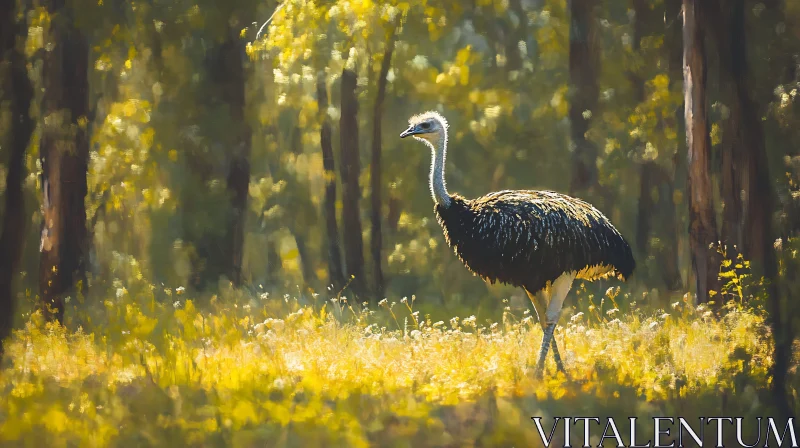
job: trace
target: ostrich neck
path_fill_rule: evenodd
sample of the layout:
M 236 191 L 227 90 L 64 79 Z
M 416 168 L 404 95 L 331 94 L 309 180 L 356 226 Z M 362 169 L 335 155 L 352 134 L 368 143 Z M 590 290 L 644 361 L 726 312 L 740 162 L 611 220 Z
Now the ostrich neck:
M 427 142 L 432 149 L 432 162 L 430 176 L 430 189 L 435 203 L 449 208 L 451 199 L 447 191 L 444 175 L 445 164 L 447 148 L 447 135 L 443 132 L 436 137 L 439 137 Z

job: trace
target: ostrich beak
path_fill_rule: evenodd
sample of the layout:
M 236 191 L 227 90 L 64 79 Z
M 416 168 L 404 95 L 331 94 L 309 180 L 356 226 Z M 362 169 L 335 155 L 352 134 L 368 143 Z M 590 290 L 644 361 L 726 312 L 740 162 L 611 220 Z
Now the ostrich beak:
M 408 129 L 407 129 L 400 134 L 400 138 L 404 138 L 415 134 L 415 127 L 412 125 L 413 126 L 409 126 Z

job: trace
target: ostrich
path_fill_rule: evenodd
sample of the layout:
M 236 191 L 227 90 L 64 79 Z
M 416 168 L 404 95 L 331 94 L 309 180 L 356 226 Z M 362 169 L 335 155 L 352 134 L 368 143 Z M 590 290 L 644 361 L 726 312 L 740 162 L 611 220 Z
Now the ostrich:
M 444 175 L 448 124 L 444 117 L 434 111 L 410 117 L 408 128 L 400 134 L 401 138 L 411 136 L 427 145 L 431 150 L 430 190 L 435 203 L 434 210 L 449 245 L 469 270 L 492 284 L 497 281 L 523 288 L 532 302 L 543 331 L 543 339 L 535 372 L 537 377 L 542 377 L 546 356 L 551 343 L 557 368 L 566 374 L 553 334 L 565 299 L 575 279 L 591 281 L 612 276 L 625 280 L 633 273 L 635 263 L 628 243 L 604 215 L 591 205 L 579 199 L 551 191 L 507 190 L 496 192 L 474 199 L 467 199 L 447 191 Z

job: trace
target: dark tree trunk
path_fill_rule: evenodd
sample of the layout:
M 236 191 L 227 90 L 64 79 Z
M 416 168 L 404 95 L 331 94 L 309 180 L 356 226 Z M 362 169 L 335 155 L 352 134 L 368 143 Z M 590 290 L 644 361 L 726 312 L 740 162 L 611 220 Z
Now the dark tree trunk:
M 282 265 L 281 259 L 276 243 L 271 240 L 267 242 L 265 249 L 267 262 L 266 273 L 267 282 L 274 286 L 283 286 L 279 279 L 280 279 L 280 275 L 279 275 Z
M 391 232 L 397 232 L 401 213 L 401 208 L 402 204 L 400 199 L 394 190 L 392 190 L 389 195 L 387 217 L 387 226 Z
M 307 288 L 313 289 L 315 285 L 316 281 L 315 282 L 316 277 L 311 259 L 306 242 L 306 238 L 302 232 L 294 229 L 293 234 L 298 252 L 299 263 L 304 282 Z
M 373 115 L 373 129 L 371 154 L 372 158 L 370 179 L 371 185 L 371 237 L 370 246 L 372 257 L 373 267 L 374 297 L 378 300 L 383 297 L 385 285 L 382 264 L 382 173 L 381 157 L 382 118 L 387 82 L 387 76 L 390 68 L 395 42 L 395 32 L 393 28 L 388 39 L 384 53 L 379 75 Z
M 709 7 L 718 18 L 713 24 L 721 61 L 720 71 L 726 98 L 730 106 L 730 114 L 725 127 L 723 162 L 723 196 L 725 200 L 725 223 L 723 236 L 729 241 L 735 242 L 745 258 L 751 260 L 769 281 L 768 288 L 770 311 L 770 320 L 775 342 L 774 364 L 772 369 L 773 381 L 773 395 L 784 418 L 792 414 L 786 395 L 786 378 L 791 356 L 791 338 L 785 338 L 790 333 L 782 318 L 780 297 L 777 285 L 777 260 L 773 249 L 772 218 L 774 195 L 770 182 L 763 129 L 759 115 L 759 106 L 751 96 L 747 80 L 748 74 L 744 0 L 709 1 Z
M 598 172 L 596 163 L 598 154 L 597 146 L 587 138 L 586 134 L 589 129 L 591 116 L 598 114 L 598 83 L 600 52 L 600 47 L 597 43 L 598 33 L 596 29 L 595 8 L 597 4 L 596 0 L 570 0 L 569 62 L 570 96 L 569 116 L 571 127 L 571 139 L 573 167 L 570 189 L 572 194 L 582 191 L 599 194 Z
M 328 96 L 324 73 L 319 78 L 317 84 L 317 99 L 321 123 L 320 136 L 323 164 L 325 185 L 324 204 L 324 214 L 326 225 L 326 232 L 328 249 L 327 254 L 329 281 L 337 291 L 344 287 L 344 278 L 339 240 L 339 235 L 336 211 L 336 179 L 335 162 L 332 144 L 332 134 L 330 121 L 328 115 Z
M 653 228 L 656 234 L 661 236 L 665 243 L 661 245 L 656 254 L 662 280 L 669 291 L 681 291 L 683 287 L 678 260 L 678 254 L 676 246 L 676 241 L 678 233 L 678 224 L 677 211 L 673 199 L 675 188 L 673 179 L 665 168 L 656 164 L 648 165 L 644 175 L 653 177 L 653 182 L 658 188 L 658 200 L 655 205 L 654 215 L 658 218 Z
M 16 301 L 13 291 L 13 280 L 22 255 L 26 224 L 24 209 L 23 180 L 26 174 L 24 156 L 34 129 L 34 122 L 29 113 L 34 93 L 27 71 L 25 58 L 22 48 L 24 39 L 27 34 L 27 24 L 23 21 L 19 23 L 15 20 L 15 1 L 5 1 L 0 7 L 0 61 L 7 76 L 7 89 L 3 89 L 8 95 L 11 126 L 8 131 L 9 153 L 5 190 L 5 205 L 0 236 L 0 302 L 0 356 L 2 356 L 4 339 L 10 336 L 16 311 Z
M 677 234 L 676 210 L 673 201 L 674 185 L 667 170 L 654 161 L 646 161 L 640 164 L 640 186 L 637 216 L 636 244 L 643 259 L 650 255 L 653 250 L 658 251 L 652 255 L 656 257 L 660 275 L 666 287 L 671 291 L 677 291 L 682 288 L 682 284 L 675 247 Z M 633 51 L 639 51 L 641 47 L 641 39 L 646 36 L 646 30 L 653 25 L 654 17 L 645 0 L 633 0 L 635 15 L 633 43 Z M 646 102 L 645 81 L 640 73 L 633 71 L 628 75 L 634 91 L 634 98 L 637 103 Z M 660 236 L 664 242 L 659 249 L 650 248 L 650 237 L 654 234 Z M 652 197 L 655 190 L 657 194 L 657 200 Z
M 314 290 L 317 286 L 313 260 L 306 243 L 308 236 L 309 229 L 316 229 L 317 225 L 315 208 L 310 198 L 310 193 L 304 184 L 298 180 L 295 174 L 286 172 L 278 166 L 270 170 L 274 173 L 278 173 L 280 178 L 286 179 L 287 189 L 290 193 L 289 201 L 295 205 L 290 230 L 294 238 L 298 252 L 299 263 L 303 279 L 304 289 Z M 300 126 L 295 125 L 292 131 L 290 141 L 290 150 L 295 156 L 303 153 L 302 136 L 302 131 Z
M 649 254 L 649 241 L 652 228 L 652 218 L 654 213 L 655 203 L 652 197 L 652 191 L 656 186 L 653 172 L 658 168 L 655 162 L 646 161 L 640 164 L 640 178 L 638 208 L 637 213 L 636 244 L 641 258 L 645 259 Z M 639 52 L 641 47 L 641 39 L 645 37 L 645 26 L 648 19 L 647 3 L 643 0 L 632 0 L 634 15 L 632 49 L 634 53 Z M 633 98 L 636 104 L 642 104 L 645 100 L 645 81 L 640 73 L 635 68 L 627 74 L 633 91 Z M 640 144 L 639 152 L 643 153 L 642 142 L 636 142 Z
M 507 70 L 520 70 L 523 66 L 523 56 L 519 46 L 519 42 L 526 41 L 530 33 L 528 26 L 528 20 L 527 15 L 522 6 L 521 0 L 511 0 L 509 6 L 510 10 L 518 18 L 518 25 L 509 30 L 506 45 Z
M 227 179 L 227 187 L 231 200 L 231 208 L 226 235 L 224 260 L 226 273 L 231 281 L 238 286 L 242 284 L 242 270 L 245 229 L 245 222 L 247 214 L 247 202 L 249 191 L 251 138 L 252 134 L 245 115 L 245 93 L 246 77 L 244 49 L 237 35 L 231 29 L 231 36 L 221 45 L 219 57 L 219 67 L 223 69 L 218 73 L 217 80 L 223 101 L 228 105 L 231 120 L 235 127 L 231 131 L 235 137 L 231 142 L 229 165 Z
M 705 29 L 708 27 L 700 4 L 701 0 L 683 0 L 684 76 L 684 109 L 689 165 L 688 189 L 690 222 L 689 226 L 691 259 L 696 278 L 697 299 L 698 303 L 709 302 L 709 290 L 719 291 L 719 282 L 718 278 L 719 260 L 714 250 L 708 247 L 717 242 L 717 229 L 713 206 L 712 189 L 709 172 L 710 140 L 708 121 L 706 89 L 706 78 Z
M 224 129 L 217 129 L 209 136 L 214 145 L 221 147 L 227 155 L 227 169 L 225 175 L 227 194 L 227 202 L 216 213 L 224 213 L 224 228 L 217 234 L 207 231 L 204 226 L 197 226 L 192 215 L 186 216 L 194 230 L 188 233 L 188 238 L 197 248 L 197 258 L 194 262 L 192 284 L 198 288 L 214 285 L 222 275 L 238 287 L 242 282 L 242 269 L 247 201 L 249 192 L 251 133 L 245 114 L 245 87 L 246 83 L 245 52 L 237 33 L 232 26 L 228 31 L 227 38 L 221 42 L 210 52 L 207 61 L 209 85 L 205 107 L 210 111 L 223 111 L 226 124 Z M 192 171 L 201 186 L 214 177 L 214 167 L 201 157 L 190 157 Z M 194 202 L 188 196 L 198 195 L 196 191 L 187 191 L 187 203 Z
M 654 162 L 645 162 L 640 165 L 639 197 L 637 207 L 636 245 L 640 253 L 640 257 L 645 258 L 649 253 L 649 241 L 652 228 L 652 220 L 654 213 L 655 203 L 652 197 L 652 191 L 656 187 L 653 176 L 653 172 L 657 167 Z
M 44 3 L 52 17 L 47 44 L 54 47 L 44 52 L 42 81 L 44 86 L 42 114 L 45 120 L 40 145 L 40 154 L 42 166 L 43 222 L 41 240 L 39 278 L 40 305 L 47 319 L 62 322 L 65 297 L 72 293 L 79 283 L 85 289 L 86 221 L 85 197 L 87 193 L 87 174 L 89 147 L 88 126 L 89 106 L 88 83 L 89 49 L 87 39 L 75 25 L 64 0 L 49 0 Z
M 343 187 L 343 229 L 345 253 L 345 264 L 347 276 L 352 278 L 352 289 L 356 295 L 362 295 L 365 291 L 362 228 L 359 203 L 361 198 L 361 192 L 359 180 L 361 170 L 360 165 L 358 122 L 357 118 L 358 110 L 358 101 L 356 93 L 357 81 L 356 73 L 345 68 L 342 73 L 341 84 L 340 147 L 340 170 Z
M 673 285 L 672 290 L 683 290 L 684 286 L 681 274 L 681 267 L 679 262 L 681 244 L 685 239 L 686 235 L 683 231 L 679 231 L 681 220 L 674 200 L 676 187 L 687 173 L 685 168 L 686 158 L 686 149 L 685 145 L 678 143 L 678 148 L 673 158 L 671 173 L 667 187 L 664 204 L 665 214 L 662 223 L 664 227 L 664 234 L 671 238 L 672 243 L 664 245 L 664 280 L 669 285 Z M 682 26 L 682 0 L 667 0 L 664 5 L 665 11 L 665 35 L 668 48 L 667 61 L 670 85 L 683 85 L 683 49 Z M 675 110 L 674 119 L 676 131 L 678 135 L 685 131 L 685 121 L 684 108 L 682 104 Z
M 763 129 L 759 115 L 759 106 L 751 97 L 747 81 L 747 63 L 745 17 L 745 5 L 743 0 L 724 1 L 724 7 L 712 1 L 721 19 L 714 22 L 721 60 L 721 71 L 730 108 L 730 114 L 723 138 L 726 144 L 723 161 L 727 159 L 727 169 L 723 174 L 723 192 L 725 198 L 731 201 L 731 221 L 737 223 L 737 228 L 730 230 L 726 236 L 737 242 L 745 257 L 755 262 L 769 278 L 773 278 L 776 270 L 775 254 L 772 248 L 772 223 L 771 216 L 774 199 L 769 177 Z M 728 205 L 726 201 L 726 226 L 728 223 Z

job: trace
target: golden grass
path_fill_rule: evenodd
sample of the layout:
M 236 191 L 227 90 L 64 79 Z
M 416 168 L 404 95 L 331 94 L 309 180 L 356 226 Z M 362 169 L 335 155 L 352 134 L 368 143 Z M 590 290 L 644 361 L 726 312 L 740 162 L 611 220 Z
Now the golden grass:
M 468 446 L 477 441 L 484 444 L 538 446 L 538 436 L 530 416 L 575 415 L 674 415 L 719 410 L 721 394 L 736 391 L 729 406 L 751 409 L 755 392 L 766 384 L 771 352 L 768 332 L 761 314 L 733 305 L 717 320 L 705 308 L 676 303 L 669 313 L 634 311 L 623 315 L 614 308 L 601 314 L 595 310 L 564 317 L 556 335 L 573 381 L 557 375 L 551 358 L 544 382 L 533 379 L 532 370 L 541 340 L 541 329 L 527 312 L 518 318 L 507 311 L 501 323 L 480 325 L 471 316 L 440 323 L 421 318 L 408 300 L 394 306 L 383 301 L 377 312 L 347 307 L 336 301 L 324 307 L 301 306 L 288 300 L 290 310 L 275 312 L 258 300 L 199 311 L 191 300 L 164 305 L 139 306 L 123 294 L 106 305 L 106 322 L 92 334 L 39 323 L 36 316 L 9 342 L 0 381 L 0 443 L 15 446 L 356 446 Z

